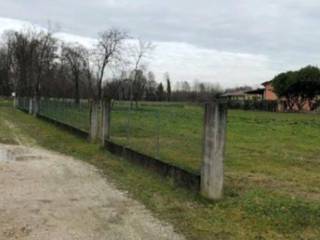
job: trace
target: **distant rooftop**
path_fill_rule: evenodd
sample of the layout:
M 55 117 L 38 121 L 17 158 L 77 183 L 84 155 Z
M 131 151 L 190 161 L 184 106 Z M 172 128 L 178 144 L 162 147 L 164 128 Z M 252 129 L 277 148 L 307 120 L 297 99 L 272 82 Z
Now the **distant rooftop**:
M 240 91 L 228 92 L 223 94 L 222 97 L 240 96 L 243 96 L 247 94 L 263 94 L 265 89 L 264 88 L 260 88 L 258 89 L 246 91 Z
M 229 92 L 222 95 L 222 97 L 235 96 L 241 96 L 245 95 L 245 92 L 243 91 L 236 91 L 234 92 Z
M 261 88 L 257 89 L 244 92 L 247 94 L 263 94 L 265 90 L 264 88 Z

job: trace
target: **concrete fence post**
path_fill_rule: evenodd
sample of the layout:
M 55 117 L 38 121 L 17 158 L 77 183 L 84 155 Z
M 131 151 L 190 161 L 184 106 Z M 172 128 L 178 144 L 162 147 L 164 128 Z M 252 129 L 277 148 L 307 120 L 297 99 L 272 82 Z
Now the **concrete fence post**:
M 29 103 L 29 107 L 28 112 L 30 115 L 33 113 L 33 98 L 28 98 Z
M 23 106 L 25 110 L 29 110 L 29 104 L 30 106 L 29 98 L 25 97 L 23 99 L 24 105 L 25 106 Z
M 39 107 L 39 99 L 36 97 L 33 98 L 32 108 L 32 112 L 33 116 L 37 116 L 38 115 Z
M 90 105 L 90 129 L 89 134 L 90 140 L 91 142 L 95 142 L 97 141 L 98 133 L 98 103 L 96 101 L 92 101 Z
M 15 98 L 14 107 L 14 108 L 18 108 L 20 104 L 20 98 L 18 96 Z
M 217 200 L 223 198 L 224 170 L 224 158 L 226 137 L 227 117 L 227 104 L 220 102 L 214 102 L 212 103 L 207 103 L 205 106 L 204 123 L 203 162 L 201 172 L 201 194 L 205 197 L 213 200 Z
M 104 147 L 105 139 L 110 139 L 110 132 L 111 114 L 111 102 L 108 100 L 104 100 L 102 103 L 102 113 L 101 130 L 101 142 Z
M 17 97 L 15 92 L 12 93 L 13 103 L 13 108 L 16 108 L 17 104 Z

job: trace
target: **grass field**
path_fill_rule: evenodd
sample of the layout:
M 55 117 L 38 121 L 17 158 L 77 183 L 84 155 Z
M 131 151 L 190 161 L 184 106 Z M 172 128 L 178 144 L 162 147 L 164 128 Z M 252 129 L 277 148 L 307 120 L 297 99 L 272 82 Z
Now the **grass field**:
M 151 172 L 122 160 L 105 152 L 98 147 L 60 130 L 54 126 L 0 104 L 0 142 L 14 143 L 17 135 L 28 139 L 32 139 L 39 145 L 80 158 L 98 167 L 121 188 L 125 189 L 135 198 L 142 202 L 158 216 L 174 224 L 176 230 L 184 234 L 189 239 L 320 239 L 320 115 L 306 114 L 287 114 L 260 112 L 229 111 L 225 170 L 225 199 L 217 202 L 209 202 L 194 194 L 173 185 L 169 179 L 164 179 Z M 152 118 L 145 118 L 146 113 L 160 108 L 162 130 L 160 144 L 166 138 L 176 144 L 160 157 L 186 168 L 198 171 L 200 164 L 201 144 L 197 144 L 201 139 L 202 109 L 195 106 L 186 107 L 142 106 L 143 110 L 137 110 L 131 121 L 132 126 L 139 123 L 147 133 L 152 133 Z M 121 126 L 125 124 L 127 111 L 118 110 L 113 116 L 113 130 L 113 136 L 118 137 L 117 141 L 124 141 L 125 130 Z M 148 134 L 129 139 L 134 148 L 146 150 L 148 145 L 143 141 L 150 141 Z M 165 120 L 165 116 L 175 113 L 175 121 Z
M 116 103 L 113 107 L 111 118 L 111 140 L 134 149 L 138 151 L 158 158 L 162 160 L 189 170 L 198 172 L 200 168 L 202 150 L 203 118 L 203 109 L 198 106 L 187 104 L 170 104 L 148 103 L 141 103 L 139 107 L 130 110 L 129 105 L 125 103 Z
M 269 166 L 269 171 L 271 164 L 280 170 L 287 167 L 289 163 L 293 168 L 307 161 L 320 162 L 320 114 L 295 114 L 260 112 L 241 111 L 231 110 L 228 117 L 226 163 L 235 164 L 239 167 L 256 171 L 266 171 L 265 164 Z M 203 126 L 203 108 L 197 105 L 183 104 L 152 104 L 142 103 L 139 108 L 130 110 L 128 103 L 116 103 L 113 107 L 111 118 L 111 139 L 116 142 L 130 147 L 143 153 L 158 157 L 163 160 L 193 171 L 199 171 L 201 166 Z M 78 108 L 71 104 L 63 104 L 59 103 L 47 105 L 43 104 L 41 112 L 45 115 L 85 130 L 89 129 L 89 108 L 87 104 L 83 104 Z
M 262 112 L 234 111 L 229 111 L 226 156 L 226 162 L 248 170 L 255 171 L 260 168 L 265 173 L 265 164 L 272 164 L 281 171 L 283 166 L 287 167 L 289 163 L 294 167 L 305 161 L 320 162 L 320 115 L 294 114 L 286 114 Z M 113 140 L 126 145 L 127 143 L 128 118 L 130 118 L 130 144 L 132 148 L 151 155 L 155 155 L 158 134 L 160 145 L 160 159 L 170 162 L 194 171 L 199 171 L 201 164 L 203 126 L 203 107 L 185 104 L 163 105 L 143 104 L 140 108 L 130 111 L 125 107 L 116 106 L 112 114 L 111 135 Z

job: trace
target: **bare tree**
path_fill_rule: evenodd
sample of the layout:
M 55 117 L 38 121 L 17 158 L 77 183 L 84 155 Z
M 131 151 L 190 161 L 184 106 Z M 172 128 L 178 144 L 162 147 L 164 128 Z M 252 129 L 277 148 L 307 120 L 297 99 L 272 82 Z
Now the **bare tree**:
M 10 50 L 6 44 L 6 43 L 2 44 L 1 43 L 0 50 L 0 95 L 9 96 L 12 91 L 14 90 L 14 86 L 11 75 L 12 75 L 11 66 L 12 66 L 11 61 L 11 55 Z
M 189 83 L 187 81 L 183 81 L 182 84 L 181 88 L 183 89 L 180 89 L 184 92 L 190 92 L 191 91 L 191 87 Z
M 33 29 L 27 29 L 29 30 L 18 32 L 8 32 L 6 35 L 7 46 L 11 54 L 11 58 L 12 68 L 16 76 L 16 86 L 18 86 L 18 91 L 20 95 L 35 96 L 33 97 L 40 98 L 41 82 L 45 73 L 52 65 L 55 57 L 57 47 L 56 46 L 56 41 L 50 32 L 41 31 L 37 31 Z
M 143 62 L 146 58 L 150 58 L 152 50 L 154 50 L 155 46 L 152 42 L 146 41 L 139 39 L 138 38 L 138 43 L 133 45 L 131 49 L 131 56 L 129 56 L 133 59 L 134 69 L 135 70 L 136 70 L 140 69 Z
M 63 45 L 62 48 L 61 59 L 62 57 L 62 64 L 65 64 L 69 66 L 73 77 L 74 87 L 74 95 L 75 103 L 78 104 L 80 103 L 80 77 L 83 72 L 87 70 L 88 63 L 87 62 L 86 57 L 88 53 L 87 49 L 86 49 L 82 46 L 78 44 L 70 44 L 68 45 Z
M 147 81 L 145 90 L 146 92 L 146 100 L 151 101 L 156 101 L 157 99 L 157 93 L 156 95 L 157 88 L 157 84 L 156 80 L 155 75 L 154 73 L 150 71 L 147 76 Z
M 6 46 L 11 53 L 12 67 L 15 74 L 15 86 L 17 86 L 18 94 L 21 95 L 27 95 L 31 96 L 31 85 L 30 74 L 32 63 L 32 50 L 30 46 L 30 41 L 27 35 L 20 32 L 9 31 L 5 33 L 4 37 L 6 44 Z
M 98 100 L 101 100 L 103 95 L 102 91 L 103 83 L 106 67 L 113 63 L 111 62 L 117 61 L 121 59 L 123 41 L 128 36 L 125 32 L 115 29 L 110 29 L 100 34 L 99 37 L 98 43 L 94 52 L 95 57 L 95 61 L 97 69 L 96 68 L 97 74 L 96 73 L 97 83 L 97 96 Z
M 57 56 L 56 54 L 57 46 L 57 42 L 55 38 L 53 38 L 52 33 L 48 31 L 49 32 L 40 31 L 42 32 L 37 33 L 35 32 L 31 33 L 32 36 L 32 40 L 31 45 L 35 44 L 35 51 L 33 56 L 34 58 L 34 67 L 35 79 L 34 94 L 35 98 L 39 99 L 41 95 L 41 82 L 44 75 L 46 71 L 48 71 L 52 65 L 54 60 Z
M 88 96 L 91 99 L 97 99 L 97 90 L 96 92 L 97 86 L 97 81 L 93 64 L 94 63 L 95 55 L 94 51 L 90 50 L 89 50 L 84 53 L 84 64 L 85 62 L 84 71 L 84 78 L 88 81 L 86 82 L 88 89 L 87 88 Z
M 147 82 L 147 78 L 144 75 L 143 71 L 139 69 L 140 70 L 135 70 L 135 71 L 131 73 L 134 75 L 134 80 L 132 81 L 131 94 L 130 99 L 132 104 L 132 100 L 135 101 L 136 107 L 138 107 L 138 101 L 142 99 L 144 96 Z
M 133 71 L 133 78 L 131 82 L 130 92 L 131 92 L 130 96 L 131 108 L 132 106 L 132 101 L 135 100 L 136 102 L 136 106 L 138 100 L 137 96 L 142 96 L 144 92 L 137 93 L 137 91 L 144 91 L 146 83 L 146 79 L 143 75 L 143 69 L 142 71 L 143 62 L 145 59 L 150 58 L 150 55 L 155 46 L 152 42 L 144 41 L 140 39 L 139 39 L 137 44 L 134 44 L 131 48 L 131 54 L 130 58 L 132 59 L 134 68 Z M 137 87 L 133 86 L 137 84 Z

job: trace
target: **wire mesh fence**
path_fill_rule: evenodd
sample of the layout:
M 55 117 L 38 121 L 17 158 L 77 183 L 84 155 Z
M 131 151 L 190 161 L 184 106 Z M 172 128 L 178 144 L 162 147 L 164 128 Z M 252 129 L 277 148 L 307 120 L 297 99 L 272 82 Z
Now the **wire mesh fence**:
M 113 101 L 111 107 L 110 141 L 176 166 L 189 170 L 199 172 L 202 155 L 203 121 L 204 110 L 202 106 L 193 104 L 181 103 L 140 102 L 136 105 L 126 101 Z M 79 129 L 88 132 L 90 128 L 90 104 L 88 100 L 81 100 L 79 104 L 75 103 L 73 99 L 48 99 L 40 100 L 38 114 Z M 29 112 L 30 101 L 28 98 L 19 98 L 18 103 L 19 108 Z
M 202 152 L 203 120 L 203 106 L 181 103 L 172 103 L 142 102 L 137 105 L 132 105 L 128 102 L 114 102 L 112 106 L 111 119 L 111 141 L 125 146 L 137 151 L 189 170 L 193 170 L 199 171 L 200 167 Z
M 57 121 L 74 127 L 85 131 L 89 131 L 90 117 L 90 106 L 88 100 L 81 100 L 80 103 L 76 103 L 71 99 L 56 99 L 50 98 L 52 99 L 40 99 L 39 105 L 38 114 Z M 23 110 L 28 112 L 30 108 L 30 104 L 33 104 L 29 98 L 18 98 L 17 107 Z
M 82 100 L 78 103 L 76 103 L 71 99 L 43 99 L 40 101 L 39 114 L 41 115 L 57 121 L 74 127 L 85 131 L 89 131 L 90 117 L 90 106 L 88 100 Z
M 19 99 L 18 97 L 17 103 L 17 107 L 22 110 L 27 111 L 29 111 L 29 106 L 30 102 L 29 98 L 24 97 L 20 97 Z

